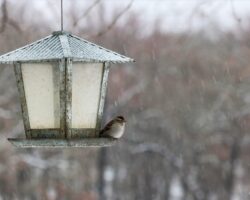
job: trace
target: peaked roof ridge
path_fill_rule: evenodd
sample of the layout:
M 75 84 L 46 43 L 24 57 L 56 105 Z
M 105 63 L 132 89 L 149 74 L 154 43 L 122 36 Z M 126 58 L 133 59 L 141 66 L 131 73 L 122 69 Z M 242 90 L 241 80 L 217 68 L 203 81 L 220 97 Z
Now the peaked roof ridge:
M 64 34 L 60 35 L 59 36 L 60 42 L 64 57 L 72 57 L 72 53 L 69 43 L 68 35 Z

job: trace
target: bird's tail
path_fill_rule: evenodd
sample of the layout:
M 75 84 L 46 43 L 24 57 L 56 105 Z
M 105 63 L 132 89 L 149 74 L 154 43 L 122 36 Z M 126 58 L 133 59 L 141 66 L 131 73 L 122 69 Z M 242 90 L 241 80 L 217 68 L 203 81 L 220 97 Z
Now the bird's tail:
M 104 135 L 104 130 L 103 129 L 99 131 L 99 137 L 103 137 Z

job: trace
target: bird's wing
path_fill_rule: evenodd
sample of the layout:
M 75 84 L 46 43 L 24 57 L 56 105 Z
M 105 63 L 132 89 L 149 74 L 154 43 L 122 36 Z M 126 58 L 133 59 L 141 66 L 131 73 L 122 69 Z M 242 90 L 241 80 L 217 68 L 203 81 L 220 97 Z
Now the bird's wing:
M 108 123 L 107 123 L 105 127 L 100 131 L 100 135 L 104 135 L 105 133 L 106 132 L 111 129 L 112 125 L 114 120 L 112 120 Z

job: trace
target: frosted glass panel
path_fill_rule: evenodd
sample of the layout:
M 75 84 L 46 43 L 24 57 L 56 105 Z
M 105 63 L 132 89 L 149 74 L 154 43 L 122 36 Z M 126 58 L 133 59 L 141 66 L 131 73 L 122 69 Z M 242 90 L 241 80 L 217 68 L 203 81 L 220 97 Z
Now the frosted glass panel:
M 72 128 L 95 128 L 96 126 L 97 115 L 100 95 L 100 91 L 101 83 L 102 78 L 103 64 L 97 63 L 89 64 L 77 63 L 73 64 L 72 75 Z
M 59 84 L 58 75 L 59 71 L 58 67 L 52 64 L 45 63 L 43 64 L 28 63 L 26 64 L 22 64 L 22 72 L 26 99 L 31 129 L 57 128 L 59 129 L 60 125 L 59 108 L 60 110 L 59 103 Z

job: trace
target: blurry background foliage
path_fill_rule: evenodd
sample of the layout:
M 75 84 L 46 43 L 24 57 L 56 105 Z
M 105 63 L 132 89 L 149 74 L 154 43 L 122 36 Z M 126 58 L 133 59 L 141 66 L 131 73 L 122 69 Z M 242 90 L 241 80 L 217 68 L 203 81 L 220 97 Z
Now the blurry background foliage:
M 128 0 L 124 1 L 100 0 L 83 1 L 77 0 L 65 1 L 65 29 L 79 36 L 136 59 L 136 63 L 123 66 L 113 66 L 110 75 L 104 122 L 119 114 L 123 114 L 128 121 L 125 135 L 117 145 L 109 148 L 101 149 L 90 148 L 84 149 L 15 149 L 7 142 L 6 137 L 23 137 L 24 133 L 16 84 L 12 66 L 0 66 L 0 127 L 1 131 L 0 150 L 0 199 L 51 200 L 138 200 L 250 200 L 250 134 L 250 21 L 249 14 L 250 6 L 248 1 L 233 0 L 187 1 L 153 0 Z M 60 24 L 60 0 L 0 0 L 0 53 L 2 54 L 43 37 L 58 29 Z

